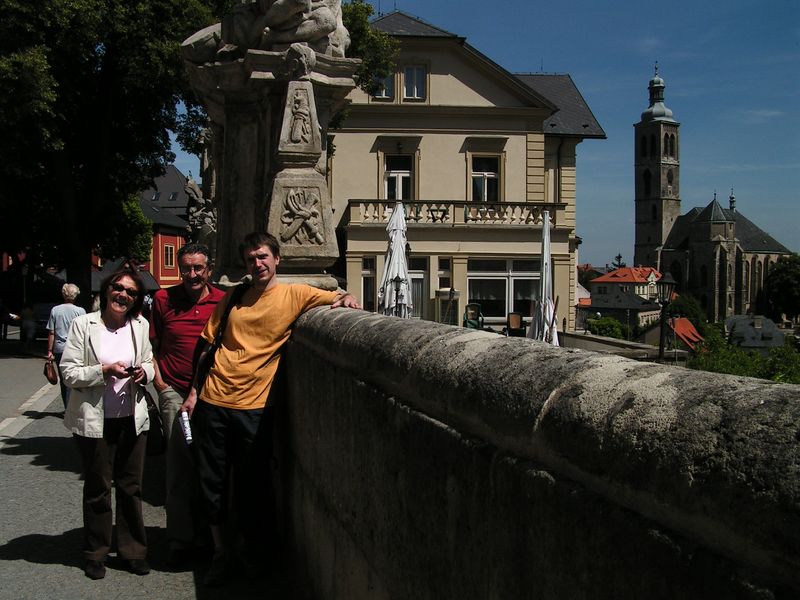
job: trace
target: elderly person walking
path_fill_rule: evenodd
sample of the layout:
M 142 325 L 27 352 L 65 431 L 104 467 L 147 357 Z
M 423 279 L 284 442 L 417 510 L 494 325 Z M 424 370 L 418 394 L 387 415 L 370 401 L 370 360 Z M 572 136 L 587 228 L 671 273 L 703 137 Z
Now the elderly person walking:
M 52 308 L 47 322 L 48 338 L 48 349 L 47 360 L 54 360 L 58 368 L 62 401 L 66 410 L 69 397 L 69 389 L 65 384 L 63 374 L 60 367 L 60 363 L 70 326 L 75 317 L 86 314 L 84 308 L 74 305 L 80 291 L 77 285 L 70 283 L 65 283 L 62 287 L 62 296 L 65 302 Z
M 132 271 L 120 271 L 107 278 L 101 285 L 100 310 L 74 318 L 60 362 L 65 381 L 72 391 L 63 422 L 76 439 L 83 463 L 83 506 L 85 575 L 93 580 L 105 577 L 105 560 L 111 548 L 112 534 L 111 483 L 115 484 L 116 500 L 117 554 L 126 561 L 130 571 L 138 575 L 149 574 L 145 528 L 142 515 L 141 492 L 147 433 L 149 425 L 144 386 L 155 377 L 148 322 L 140 315 L 145 289 L 139 275 Z

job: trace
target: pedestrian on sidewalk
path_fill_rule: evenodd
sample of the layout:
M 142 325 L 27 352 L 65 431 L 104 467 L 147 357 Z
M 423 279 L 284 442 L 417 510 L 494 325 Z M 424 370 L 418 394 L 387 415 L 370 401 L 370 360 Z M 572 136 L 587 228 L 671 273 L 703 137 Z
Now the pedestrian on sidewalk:
M 208 542 L 208 527 L 197 527 L 202 514 L 197 505 L 199 500 L 196 493 L 197 481 L 191 449 L 184 438 L 177 415 L 189 392 L 193 373 L 193 359 L 201 342 L 200 333 L 225 292 L 208 284 L 212 269 L 209 247 L 202 244 L 194 243 L 182 246 L 178 252 L 178 265 L 183 283 L 155 292 L 150 322 L 150 337 L 155 357 L 155 373 L 154 386 L 158 393 L 163 426 L 167 440 L 166 461 L 166 500 L 167 534 L 169 539 L 168 562 L 173 567 L 184 563 L 190 558 L 197 546 Z
M 253 282 L 247 288 L 231 291 L 222 300 L 204 328 L 202 336 L 206 343 L 198 362 L 200 369 L 210 367 L 198 399 L 198 376 L 180 410 L 187 410 L 192 418 L 195 437 L 194 441 L 201 494 L 208 517 L 215 550 L 211 565 L 203 580 L 206 586 L 221 585 L 227 580 L 230 557 L 223 534 L 229 495 L 227 474 L 232 471 L 233 501 L 238 529 L 239 557 L 249 574 L 258 575 L 269 565 L 267 549 L 275 545 L 274 502 L 270 476 L 272 450 L 273 399 L 271 395 L 284 344 L 288 341 L 294 321 L 308 309 L 324 305 L 361 308 L 353 296 L 302 285 L 289 285 L 277 282 L 276 270 L 280 262 L 280 247 L 277 239 L 270 234 L 255 232 L 245 236 L 240 251 Z
M 63 374 L 61 370 L 60 363 L 70 326 L 75 317 L 86 314 L 83 308 L 75 305 L 75 301 L 79 295 L 80 291 L 77 285 L 70 283 L 65 283 L 62 287 L 62 296 L 65 302 L 52 308 L 49 317 L 47 325 L 48 335 L 48 348 L 47 359 L 55 361 L 58 370 L 62 401 L 66 410 L 69 397 L 69 389 L 65 384 Z
M 145 288 L 140 276 L 132 271 L 120 271 L 106 278 L 101 285 L 99 311 L 77 317 L 73 320 L 67 339 L 61 363 L 65 381 L 72 390 L 63 423 L 74 435 L 82 458 L 83 474 L 84 572 L 90 579 L 102 579 L 105 575 L 105 561 L 111 549 L 113 522 L 111 483 L 115 484 L 116 500 L 117 552 L 134 574 L 145 575 L 151 571 L 146 559 L 147 547 L 141 500 L 147 433 L 149 422 L 144 386 L 154 375 L 148 323 L 140 314 Z

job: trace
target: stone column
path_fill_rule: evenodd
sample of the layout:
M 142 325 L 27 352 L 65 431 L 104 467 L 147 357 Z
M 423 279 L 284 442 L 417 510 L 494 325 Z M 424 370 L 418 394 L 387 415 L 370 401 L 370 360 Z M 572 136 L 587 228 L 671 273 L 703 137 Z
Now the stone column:
M 344 106 L 346 96 L 355 86 L 353 75 L 360 60 L 315 53 L 305 44 L 295 43 L 283 51 L 248 49 L 242 58 L 225 61 L 187 62 L 191 82 L 206 108 L 216 134 L 217 212 L 218 216 L 216 274 L 222 283 L 238 280 L 246 271 L 237 249 L 241 239 L 250 231 L 265 231 L 274 234 L 281 243 L 281 272 L 285 277 L 293 275 L 320 287 L 336 288 L 336 280 L 324 272 L 339 256 L 326 177 L 326 134 L 330 116 Z

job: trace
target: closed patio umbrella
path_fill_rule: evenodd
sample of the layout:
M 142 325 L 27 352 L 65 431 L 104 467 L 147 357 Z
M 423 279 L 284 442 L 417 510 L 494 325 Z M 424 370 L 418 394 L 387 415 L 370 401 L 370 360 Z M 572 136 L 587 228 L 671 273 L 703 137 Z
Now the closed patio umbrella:
M 378 301 L 379 311 L 386 315 L 409 318 L 413 307 L 407 259 L 407 228 L 404 209 L 402 202 L 397 202 L 386 228 L 389 238 L 389 242 L 379 289 Z
M 549 211 L 545 210 L 542 213 L 543 224 L 542 237 L 540 293 L 538 299 L 532 303 L 533 312 L 531 326 L 528 333 L 528 337 L 550 343 L 555 346 L 559 345 L 558 341 L 556 307 L 553 297 L 550 238 L 550 224 Z

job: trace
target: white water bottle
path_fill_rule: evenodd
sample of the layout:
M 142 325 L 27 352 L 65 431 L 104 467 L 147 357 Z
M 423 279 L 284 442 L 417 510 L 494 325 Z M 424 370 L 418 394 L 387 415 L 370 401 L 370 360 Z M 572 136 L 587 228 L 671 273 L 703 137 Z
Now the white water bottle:
M 187 444 L 191 444 L 193 440 L 190 422 L 189 416 L 187 411 L 180 411 L 179 419 L 182 431 Z

